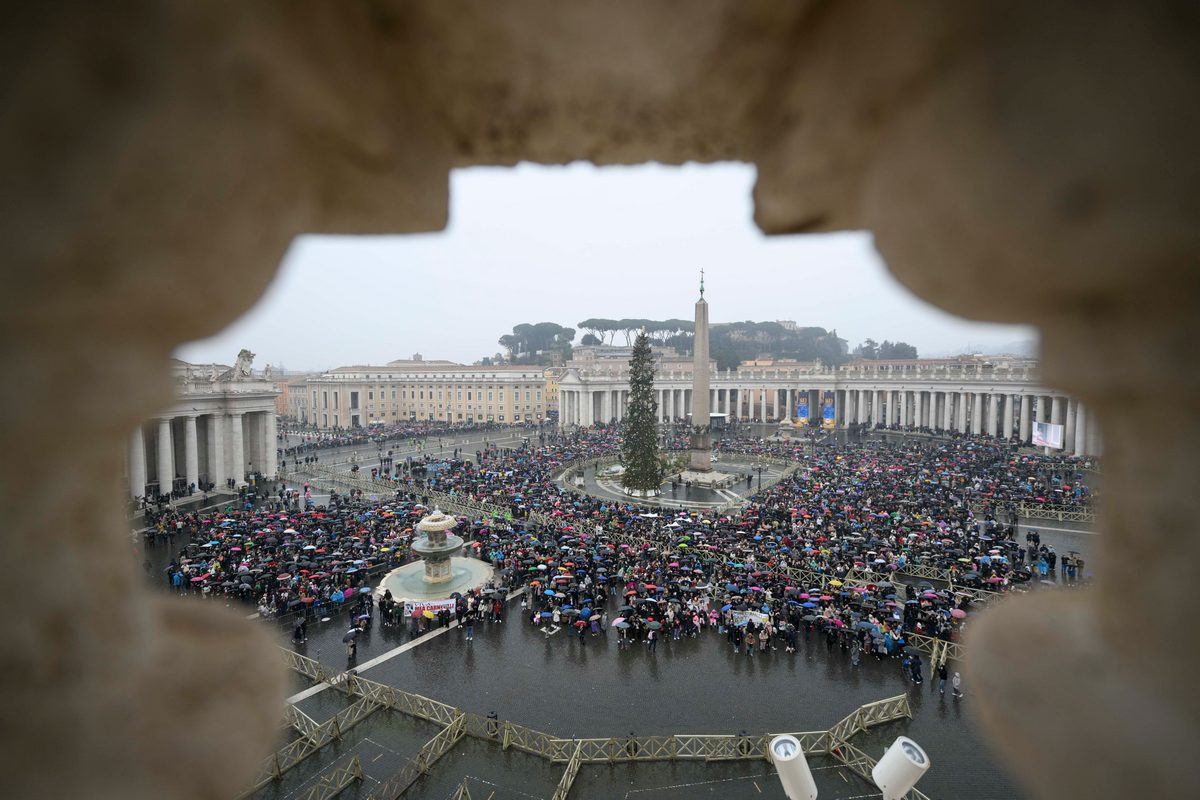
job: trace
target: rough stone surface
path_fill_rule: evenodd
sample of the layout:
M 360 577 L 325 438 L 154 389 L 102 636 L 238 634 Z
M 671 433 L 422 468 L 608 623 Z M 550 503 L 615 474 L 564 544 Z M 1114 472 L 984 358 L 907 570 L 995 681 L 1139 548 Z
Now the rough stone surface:
M 869 228 L 895 275 L 927 299 L 965 316 L 1042 325 L 1046 381 L 1086 401 L 1105 429 L 1107 500 L 1098 587 L 1070 598 L 1043 596 L 1001 606 L 975 627 L 971 675 L 998 744 L 1041 797 L 1117 797 L 1196 786 L 1200 692 L 1193 675 L 1200 645 L 1189 633 L 1190 572 L 1197 561 L 1198 319 L 1200 76 L 1197 7 L 1186 0 L 1150 3 L 638 2 L 271 2 L 131 0 L 122 4 L 24 4 L 9 11 L 0 34 L 0 161 L 5 290 L 0 296 L 0 423 L 4 585 L 22 604 L 6 615 L 0 759 L 4 796 L 225 798 L 236 793 L 273 739 L 283 682 L 261 633 L 208 609 L 148 596 L 129 558 L 116 481 L 128 430 L 168 401 L 167 354 L 180 342 L 217 332 L 256 301 L 297 233 L 429 232 L 445 225 L 449 169 L 472 164 L 747 160 L 759 166 L 755 219 L 767 233 Z

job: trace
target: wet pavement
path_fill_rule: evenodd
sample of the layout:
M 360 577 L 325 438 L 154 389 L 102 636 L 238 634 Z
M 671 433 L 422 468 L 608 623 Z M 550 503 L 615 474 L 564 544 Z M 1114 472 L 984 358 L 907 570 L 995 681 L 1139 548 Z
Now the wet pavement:
M 928 679 L 918 688 L 902 677 L 898 661 L 866 659 L 859 668 L 851 667 L 848 654 L 815 636 L 792 655 L 779 650 L 736 656 L 723 637 L 713 633 L 679 641 L 663 640 L 656 654 L 639 645 L 619 652 L 614 636 L 587 636 L 583 644 L 564 630 L 548 635 L 519 618 L 519 605 L 514 601 L 504 624 L 477 624 L 474 643 L 467 643 L 459 630 L 450 630 L 363 672 L 364 676 L 483 715 L 494 711 L 501 718 L 563 737 L 689 733 L 753 733 L 826 729 L 861 704 L 908 692 L 915 717 L 857 736 L 852 743 L 877 758 L 899 733 L 913 737 L 929 751 L 934 767 L 919 786 L 933 798 L 1016 798 L 1024 795 L 988 750 L 976 730 L 969 675 L 964 677 L 965 700 L 940 695 Z M 762 762 L 584 766 L 570 796 L 581 798 L 783 797 L 770 766 Z M 524 771 L 545 777 L 531 784 L 517 779 L 502 764 L 513 755 L 465 738 L 422 783 L 429 783 L 429 791 L 410 789 L 411 797 L 445 798 L 464 776 L 479 776 L 495 797 L 549 797 L 562 769 L 532 757 Z M 339 671 L 349 665 L 341 640 L 345 619 L 310 625 L 308 643 L 296 649 Z M 358 665 L 409 641 L 406 631 L 376 625 L 359 643 Z M 870 785 L 829 763 L 822 797 L 851 797 L 869 794 Z M 346 703 L 333 689 L 303 700 L 301 707 L 321 721 Z M 333 765 L 333 752 L 309 759 Z M 324 717 L 311 712 L 319 701 Z

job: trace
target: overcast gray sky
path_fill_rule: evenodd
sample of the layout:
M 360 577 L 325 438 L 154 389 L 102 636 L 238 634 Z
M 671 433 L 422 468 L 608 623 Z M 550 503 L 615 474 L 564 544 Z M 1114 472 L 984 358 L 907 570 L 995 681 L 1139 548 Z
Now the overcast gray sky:
M 518 323 L 550 321 L 572 327 L 585 318 L 691 318 L 701 266 L 705 268 L 711 322 L 783 320 L 835 329 L 853 347 L 866 338 L 900 340 L 915 345 L 922 356 L 1008 350 L 1037 336 L 1032 328 L 966 322 L 917 299 L 889 275 L 866 233 L 765 237 L 752 225 L 753 166 L 741 164 L 609 167 L 578 163 L 563 167 L 472 168 L 452 174 L 450 224 L 445 232 L 425 235 L 362 237 L 304 236 L 292 245 L 273 284 L 254 309 L 219 335 L 183 346 L 176 355 L 188 361 L 230 363 L 243 346 L 257 353 L 255 367 L 271 364 L 293 370 L 382 363 L 414 354 L 469 363 L 501 350 L 496 340 Z

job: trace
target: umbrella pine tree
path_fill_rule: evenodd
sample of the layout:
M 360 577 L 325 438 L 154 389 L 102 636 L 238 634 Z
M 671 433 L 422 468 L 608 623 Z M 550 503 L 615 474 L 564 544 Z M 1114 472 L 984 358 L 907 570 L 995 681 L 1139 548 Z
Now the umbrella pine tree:
M 628 490 L 636 492 L 656 492 L 660 487 L 663 475 L 663 469 L 659 456 L 657 425 L 657 402 L 654 395 L 653 373 L 654 368 L 648 335 L 643 328 L 637 337 L 630 362 L 630 396 L 621 449 L 624 472 L 621 484 Z

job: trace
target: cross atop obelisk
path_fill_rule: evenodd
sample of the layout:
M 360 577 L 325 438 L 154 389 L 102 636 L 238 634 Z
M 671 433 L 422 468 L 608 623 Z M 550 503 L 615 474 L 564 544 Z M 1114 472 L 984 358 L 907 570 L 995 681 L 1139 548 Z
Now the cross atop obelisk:
M 708 308 L 704 296 L 704 276 L 701 268 L 700 297 L 695 306 L 692 406 L 692 432 L 690 470 L 694 472 L 708 472 L 712 470 L 711 459 L 710 414 L 711 406 L 710 397 Z

